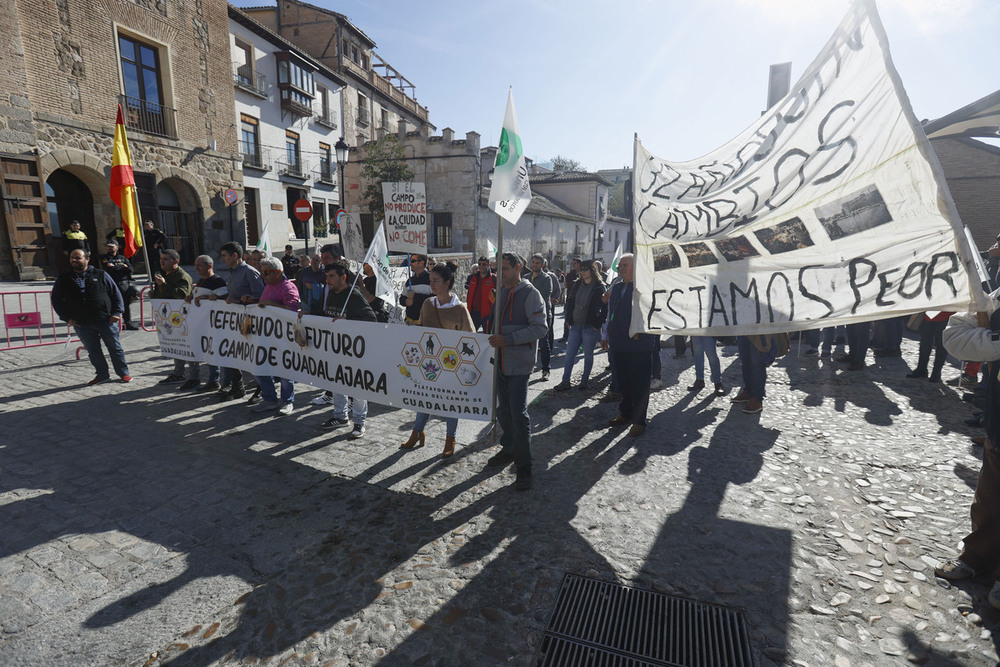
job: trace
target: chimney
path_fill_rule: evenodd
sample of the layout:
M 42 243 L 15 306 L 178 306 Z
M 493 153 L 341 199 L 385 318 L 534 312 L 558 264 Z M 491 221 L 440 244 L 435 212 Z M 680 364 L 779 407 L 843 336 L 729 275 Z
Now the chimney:
M 442 143 L 450 144 L 454 139 L 454 131 L 450 128 L 447 127 L 442 130 Z

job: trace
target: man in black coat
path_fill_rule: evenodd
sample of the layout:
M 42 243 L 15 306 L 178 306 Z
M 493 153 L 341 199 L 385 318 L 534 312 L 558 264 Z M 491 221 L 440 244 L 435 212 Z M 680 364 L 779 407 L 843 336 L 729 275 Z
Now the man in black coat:
M 119 326 L 124 306 L 121 294 L 110 275 L 104 271 L 90 266 L 90 252 L 76 248 L 70 254 L 71 270 L 59 276 L 55 282 L 51 295 L 52 305 L 59 318 L 73 327 L 88 353 L 89 358 L 96 371 L 96 376 L 87 385 L 95 385 L 108 381 L 110 377 L 108 366 L 101 347 L 102 339 L 109 352 L 115 370 L 123 382 L 130 382 L 131 378 L 119 339 Z

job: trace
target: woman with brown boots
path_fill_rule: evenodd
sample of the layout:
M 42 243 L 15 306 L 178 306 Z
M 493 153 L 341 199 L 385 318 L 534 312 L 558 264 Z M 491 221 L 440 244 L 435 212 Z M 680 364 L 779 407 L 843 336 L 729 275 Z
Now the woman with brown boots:
M 421 308 L 419 321 L 415 324 L 424 327 L 457 330 L 473 333 L 475 329 L 471 316 L 463 302 L 451 292 L 458 265 L 452 261 L 436 264 L 430 272 L 430 285 L 433 296 L 425 301 Z M 410 438 L 399 447 L 405 449 L 424 447 L 425 442 L 424 429 L 430 417 L 428 413 L 417 412 Z M 442 457 L 450 457 L 455 451 L 458 417 L 446 417 L 446 439 Z

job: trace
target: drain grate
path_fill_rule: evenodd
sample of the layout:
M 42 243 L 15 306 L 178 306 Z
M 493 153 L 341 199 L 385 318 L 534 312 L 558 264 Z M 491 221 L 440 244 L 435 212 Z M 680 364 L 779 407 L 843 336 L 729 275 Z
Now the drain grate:
M 674 596 L 628 587 L 566 573 L 547 628 L 542 638 L 535 661 L 536 667 L 586 666 L 599 667 L 752 667 L 756 665 L 750 646 L 745 619 L 741 611 L 722 606 L 694 601 Z

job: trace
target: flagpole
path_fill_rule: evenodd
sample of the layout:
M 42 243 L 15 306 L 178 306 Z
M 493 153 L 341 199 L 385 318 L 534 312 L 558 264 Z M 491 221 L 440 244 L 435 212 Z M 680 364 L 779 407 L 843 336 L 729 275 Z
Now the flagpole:
M 498 283 L 496 287 L 496 297 L 494 303 L 494 311 L 492 321 L 492 334 L 497 334 L 499 330 L 499 322 L 501 307 L 499 296 L 502 283 L 503 239 L 503 218 L 497 214 L 498 236 L 498 249 L 496 258 L 498 273 Z M 497 437 L 497 422 L 496 411 L 499 376 L 502 371 L 499 367 L 500 348 L 498 347 L 495 354 L 491 404 L 493 407 L 491 423 L 491 443 L 495 445 Z
M 149 260 L 144 232 L 144 222 L 143 224 L 137 193 L 137 187 L 133 185 L 133 197 L 135 201 L 136 211 L 136 216 L 139 221 L 138 225 L 140 233 L 141 249 L 142 247 L 144 261 L 146 265 L 148 283 L 151 287 L 153 285 L 152 270 Z

